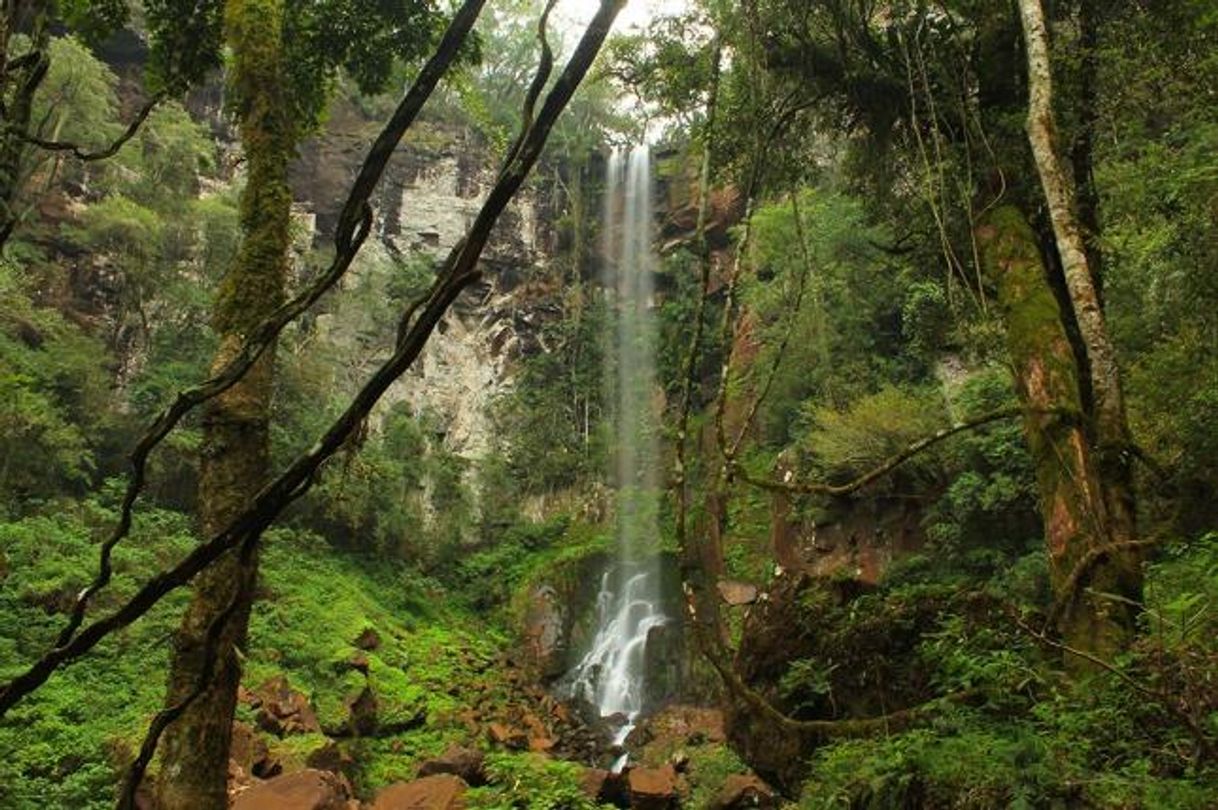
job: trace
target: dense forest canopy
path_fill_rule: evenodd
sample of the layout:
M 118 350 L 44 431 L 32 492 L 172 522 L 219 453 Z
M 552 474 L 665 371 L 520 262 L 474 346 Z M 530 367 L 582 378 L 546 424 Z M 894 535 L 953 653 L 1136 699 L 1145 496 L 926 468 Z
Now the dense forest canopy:
M 1218 805 L 1218 385 L 1218 8 L 1214 0 L 599 0 L 317 0 L 4 0 L 0 31 L 0 806 L 18 808 L 744 808 L 1206 808 Z

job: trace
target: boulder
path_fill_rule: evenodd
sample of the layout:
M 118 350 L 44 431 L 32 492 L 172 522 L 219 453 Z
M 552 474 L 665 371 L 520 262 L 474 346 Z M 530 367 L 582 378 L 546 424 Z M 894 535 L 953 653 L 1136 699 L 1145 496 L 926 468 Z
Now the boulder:
M 668 810 L 677 806 L 677 775 L 675 770 L 670 764 L 659 768 L 645 768 L 637 767 L 630 770 L 628 775 L 629 807 L 633 810 Z
M 293 734 L 322 732 L 315 713 L 306 698 L 300 693 L 292 689 L 284 676 L 280 675 L 268 680 L 257 690 L 259 706 L 255 719 L 260 728 L 281 737 Z
M 776 808 L 780 805 L 773 789 L 757 776 L 750 774 L 734 774 L 727 777 L 723 787 L 710 805 L 710 810 L 744 810 L 748 808 Z
M 233 723 L 230 750 L 230 760 L 245 773 L 265 779 L 275 776 L 282 772 L 282 764 L 270 755 L 268 746 L 255 729 L 240 720 Z
M 626 808 L 630 806 L 629 794 L 626 774 L 613 772 L 605 769 L 593 768 L 586 768 L 582 774 L 580 782 L 583 793 L 594 802 L 613 805 L 617 807 Z
M 231 810 L 347 810 L 350 795 L 344 780 L 332 773 L 310 769 L 276 777 L 255 785 L 237 794 Z
M 435 774 L 409 782 L 396 783 L 387 787 L 378 793 L 371 806 L 371 810 L 464 810 L 465 805 L 463 800 L 466 784 L 457 776 L 450 774 Z
M 519 750 L 527 749 L 529 740 L 526 734 L 520 730 L 502 723 L 494 722 L 487 727 L 487 737 L 494 744 Z
M 339 744 L 333 741 L 329 741 L 308 754 L 305 759 L 306 766 L 314 769 L 336 773 L 344 773 L 354 762 L 351 756 L 341 748 Z
M 562 674 L 566 667 L 567 640 L 566 633 L 567 618 L 560 595 L 554 588 L 548 585 L 540 585 L 530 595 L 528 609 L 525 618 L 525 657 L 542 678 L 552 678 Z
M 347 701 L 348 715 L 348 723 L 351 733 L 357 736 L 369 736 L 374 735 L 378 727 L 378 712 L 379 706 L 377 698 L 371 687 L 365 686 L 359 693 Z
M 723 601 L 730 606 L 737 606 L 751 604 L 757 601 L 759 592 L 756 586 L 746 582 L 731 580 L 718 580 L 717 588 Z
M 451 746 L 440 757 L 422 762 L 417 771 L 419 778 L 440 774 L 449 774 L 457 776 L 471 786 L 477 787 L 487 783 L 484 756 L 479 750 L 457 746 Z
M 379 634 L 373 627 L 366 627 L 360 634 L 353 643 L 358 648 L 365 651 L 372 651 L 378 649 L 382 642 Z

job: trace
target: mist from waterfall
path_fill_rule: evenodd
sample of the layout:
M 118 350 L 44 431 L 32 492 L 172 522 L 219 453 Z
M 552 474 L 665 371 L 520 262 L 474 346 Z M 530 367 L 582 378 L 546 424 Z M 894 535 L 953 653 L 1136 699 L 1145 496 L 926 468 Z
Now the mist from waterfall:
M 657 330 L 654 309 L 654 275 L 656 260 L 652 250 L 653 204 L 650 151 L 642 145 L 624 155 L 616 149 L 609 158 L 604 204 L 602 281 L 608 313 L 605 341 L 604 397 L 612 417 L 611 478 L 616 494 L 617 563 L 603 574 L 597 601 L 597 630 L 591 646 L 574 672 L 573 691 L 595 705 L 602 717 L 613 719 L 616 745 L 623 742 L 646 703 L 646 652 L 649 632 L 668 621 L 662 612 L 658 517 L 659 493 L 659 420 L 655 366 Z

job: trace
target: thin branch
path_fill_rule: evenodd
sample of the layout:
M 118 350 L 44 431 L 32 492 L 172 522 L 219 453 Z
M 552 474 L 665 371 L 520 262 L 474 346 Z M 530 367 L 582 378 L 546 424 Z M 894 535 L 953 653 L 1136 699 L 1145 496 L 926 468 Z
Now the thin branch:
M 135 136 L 152 111 L 164 100 L 165 96 L 159 93 L 146 101 L 121 135 L 107 147 L 94 151 L 90 151 L 76 143 L 66 141 L 48 140 L 14 128 L 9 127 L 9 132 L 24 142 L 52 152 L 67 152 L 80 161 L 91 162 L 103 160 L 112 157 Z
M 547 21 L 558 0 L 547 0 L 537 25 L 537 36 L 540 46 L 541 55 L 538 67 L 526 93 L 522 108 L 521 126 L 517 137 L 508 151 L 504 163 L 505 168 L 512 162 L 518 153 L 532 123 L 537 100 L 549 79 L 553 65 L 553 54 L 547 38 Z
M 466 235 L 450 253 L 415 323 L 404 333 L 393 354 L 373 374 L 342 413 L 309 451 L 302 455 L 253 497 L 243 511 L 223 530 L 197 546 L 175 566 L 152 577 L 132 598 L 104 617 L 82 628 L 70 641 L 51 650 L 0 689 L 0 717 L 24 697 L 36 690 L 57 670 L 82 657 L 104 639 L 143 616 L 168 593 L 187 584 L 198 573 L 250 536 L 259 534 L 276 519 L 285 507 L 306 492 L 317 469 L 344 445 L 392 383 L 411 366 L 453 300 L 477 278 L 476 264 L 497 220 L 536 163 L 557 118 L 590 68 L 624 0 L 603 0 L 566 67 L 550 91 L 513 164 L 499 177 Z
M 285 327 L 313 305 L 325 293 L 332 288 L 346 272 L 371 230 L 372 210 L 368 202 L 394 150 L 454 60 L 486 0 L 467 0 L 453 19 L 438 47 L 371 147 L 341 213 L 334 240 L 337 252 L 329 268 L 312 284 L 257 326 L 246 338 L 239 352 L 208 380 L 179 392 L 170 406 L 159 413 L 130 455 L 131 471 L 114 531 L 100 547 L 98 572 L 93 581 L 76 597 L 68 623 L 57 638 L 56 648 L 66 646 L 81 625 L 92 597 L 109 584 L 112 574 L 111 552 L 130 533 L 135 503 L 144 488 L 150 454 L 188 413 L 238 382 Z
M 850 494 L 881 478 L 922 452 L 952 436 L 1002 420 L 1033 414 L 1057 416 L 1063 418 L 1078 418 L 1078 414 L 1065 409 L 1050 409 L 1031 411 L 1017 406 L 994 411 L 978 417 L 958 423 L 914 442 L 876 467 L 850 481 L 839 484 L 816 482 L 799 482 L 777 481 L 755 477 L 739 466 L 734 459 L 728 460 L 733 475 L 746 483 L 766 490 L 791 493 L 842 496 Z

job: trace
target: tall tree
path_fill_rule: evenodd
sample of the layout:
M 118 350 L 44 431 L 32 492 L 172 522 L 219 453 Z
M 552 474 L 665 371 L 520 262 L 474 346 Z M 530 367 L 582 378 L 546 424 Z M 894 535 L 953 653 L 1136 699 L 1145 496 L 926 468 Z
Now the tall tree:
M 225 9 L 226 40 L 233 54 L 229 84 L 236 97 L 235 108 L 248 171 L 240 205 L 242 241 L 234 262 L 225 275 L 214 306 L 213 323 L 221 341 L 212 367 L 222 368 L 240 348 L 247 334 L 283 302 L 292 197 L 286 176 L 298 131 L 287 107 L 283 38 L 283 0 L 228 0 Z M 166 735 L 158 797 L 162 808 L 223 808 L 227 802 L 227 762 L 240 668 L 236 649 L 244 643 L 257 570 L 256 562 L 232 553 L 199 576 L 175 643 L 166 698 L 173 705 L 192 695 L 203 664 L 209 628 L 216 615 L 235 605 L 221 632 L 220 654 L 209 688 L 193 702 Z M 275 347 L 270 346 L 240 381 L 205 405 L 203 419 L 204 434 L 199 489 L 200 521 L 205 536 L 218 532 L 240 512 L 249 494 L 263 487 L 268 473 L 270 404 Z
M 1068 550 L 1060 538 L 1050 537 L 1050 548 L 1067 639 L 1090 651 L 1113 653 L 1133 628 L 1128 601 L 1113 601 L 1111 595 L 1135 600 L 1140 596 L 1141 580 L 1131 463 L 1131 444 L 1120 373 L 1100 297 L 1098 279 L 1077 210 L 1075 179 L 1061 159 L 1058 144 L 1048 32 L 1041 0 L 1020 0 L 1019 4 L 1027 57 L 1028 93 L 1027 135 L 1043 192 L 1073 314 L 1082 343 L 1092 399 L 1090 426 L 1097 463 L 1099 503 L 1095 504 L 1095 534 L 1085 545 Z M 1106 587 L 1088 595 L 1074 592 L 1079 585 L 1074 579 L 1086 575 L 1083 565 L 1100 567 Z M 1091 602 L 1089 609 L 1080 609 L 1080 600 Z
M 275 314 L 284 300 L 292 199 L 287 172 L 299 141 L 319 120 L 333 72 L 341 66 L 351 71 L 365 90 L 379 89 L 389 77 L 394 58 L 414 58 L 430 44 L 435 16 L 429 1 L 417 0 L 368 14 L 359 2 L 341 0 L 305 7 L 278 0 L 225 0 L 223 18 L 224 41 L 232 55 L 228 79 L 247 171 L 240 203 L 241 244 L 232 266 L 227 270 L 214 305 L 213 326 L 220 339 L 212 370 L 218 374 L 231 363 L 260 324 Z M 226 807 L 227 764 L 240 669 L 238 649 L 244 644 L 257 574 L 256 536 L 242 553 L 235 550 L 199 576 L 175 642 L 166 697 L 168 707 L 186 707 L 167 731 L 157 796 L 166 810 Z M 269 474 L 269 424 L 275 350 L 273 338 L 238 382 L 205 403 L 199 489 L 200 525 L 205 536 L 217 535 L 245 509 L 252 494 L 262 489 Z M 210 676 L 210 684 L 199 694 L 199 681 Z

